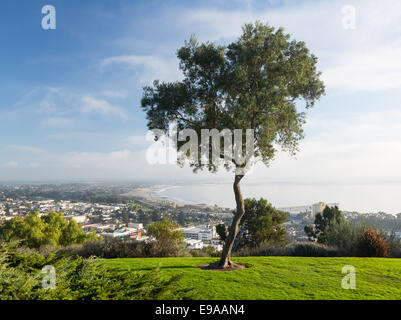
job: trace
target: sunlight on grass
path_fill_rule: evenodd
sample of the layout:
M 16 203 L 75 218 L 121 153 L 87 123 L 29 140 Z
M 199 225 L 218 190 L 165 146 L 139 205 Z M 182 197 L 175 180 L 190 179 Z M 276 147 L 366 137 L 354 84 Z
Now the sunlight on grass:
M 197 265 L 214 262 L 216 258 L 171 258 L 119 259 L 103 260 L 105 264 L 111 268 L 136 270 L 146 272 L 159 266 L 164 277 L 170 277 L 177 274 L 183 274 L 180 285 L 185 288 L 193 288 L 201 299 L 257 299 L 280 299 L 392 299 L 401 299 L 401 263 L 395 259 L 361 258 L 315 258 L 293 257 L 248 257 L 232 259 L 237 263 L 247 265 L 246 269 L 228 272 L 221 272 L 210 270 L 201 270 Z M 341 287 L 341 282 L 344 276 L 341 272 L 344 265 L 353 265 L 356 269 L 356 290 L 346 290 Z

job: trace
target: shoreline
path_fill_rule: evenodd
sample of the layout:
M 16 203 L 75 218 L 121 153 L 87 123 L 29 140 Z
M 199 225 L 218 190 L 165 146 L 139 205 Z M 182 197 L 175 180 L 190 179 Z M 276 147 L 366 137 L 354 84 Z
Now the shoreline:
M 232 210 L 232 209 L 221 206 L 217 206 L 214 204 L 201 203 L 197 203 L 183 199 L 175 197 L 162 195 L 162 193 L 170 189 L 181 188 L 184 186 L 168 185 L 154 185 L 156 186 L 144 187 L 136 188 L 122 195 L 123 196 L 136 198 L 155 203 L 162 204 L 168 204 L 178 206 L 190 206 L 202 208 L 216 208 Z

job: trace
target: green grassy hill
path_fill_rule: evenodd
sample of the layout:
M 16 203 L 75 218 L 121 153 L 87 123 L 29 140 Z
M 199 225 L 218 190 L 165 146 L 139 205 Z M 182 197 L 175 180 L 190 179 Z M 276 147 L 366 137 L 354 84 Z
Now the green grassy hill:
M 221 299 L 225 300 L 248 299 L 262 300 L 267 299 L 385 299 L 401 299 L 401 260 L 397 259 L 362 258 L 322 258 L 288 257 L 248 257 L 232 259 L 233 261 L 247 266 L 248 268 L 241 270 L 226 272 L 199 269 L 196 265 L 217 261 L 213 258 L 169 258 L 119 259 L 103 260 L 109 268 L 128 269 L 146 272 L 159 266 L 163 276 L 167 278 L 177 274 L 184 274 L 179 285 L 185 288 L 193 288 L 199 299 Z M 356 290 L 346 290 L 342 288 L 341 283 L 344 276 L 341 271 L 344 265 L 353 265 L 356 270 Z

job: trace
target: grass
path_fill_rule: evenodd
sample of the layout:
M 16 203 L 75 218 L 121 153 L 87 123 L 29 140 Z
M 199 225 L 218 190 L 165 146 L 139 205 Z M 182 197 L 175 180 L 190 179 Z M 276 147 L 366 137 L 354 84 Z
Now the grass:
M 198 269 L 197 265 L 216 261 L 216 258 L 156 258 L 112 259 L 103 261 L 109 268 L 136 270 L 142 272 L 147 272 L 159 266 L 163 276 L 168 278 L 178 274 L 183 274 L 179 284 L 182 288 L 192 288 L 197 298 L 208 300 L 276 300 L 296 299 L 343 300 L 354 299 L 358 300 L 373 299 L 377 300 L 386 299 L 401 299 L 401 260 L 395 259 L 365 258 L 320 258 L 298 257 L 246 257 L 232 259 L 236 263 L 245 265 L 249 268 L 241 270 L 226 272 Z M 344 290 L 341 285 L 344 275 L 341 268 L 346 265 L 353 265 L 356 270 L 356 290 Z

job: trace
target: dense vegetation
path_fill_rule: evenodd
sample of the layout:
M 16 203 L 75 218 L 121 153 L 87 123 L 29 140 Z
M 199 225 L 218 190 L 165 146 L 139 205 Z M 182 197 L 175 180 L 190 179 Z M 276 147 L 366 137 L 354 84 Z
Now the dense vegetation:
M 235 249 L 239 249 L 250 248 L 254 249 L 266 244 L 281 245 L 286 244 L 286 231 L 283 225 L 283 223 L 287 221 L 288 217 L 285 213 L 275 209 L 266 199 L 261 198 L 260 200 L 252 199 L 244 199 L 245 211 L 244 217 L 242 218 L 239 226 L 240 230 L 236 240 Z M 221 240 L 225 241 L 228 234 L 226 226 L 221 224 L 217 226 L 216 230 Z
M 338 207 L 326 207 L 322 213 L 318 213 L 315 218 L 314 225 L 305 226 L 305 233 L 309 236 L 310 240 L 315 241 L 320 244 L 336 247 L 343 250 L 349 256 L 372 257 L 399 257 L 401 248 L 400 239 L 389 233 L 383 230 L 380 231 L 373 227 L 361 224 L 358 224 L 354 221 L 345 219 Z
M 38 248 L 45 245 L 50 245 L 55 247 L 60 246 L 64 246 L 83 242 L 96 239 L 96 233 L 85 233 L 77 223 L 73 219 L 65 220 L 62 213 L 51 212 L 45 215 L 40 216 L 38 212 L 35 212 L 28 215 L 23 219 L 16 217 L 7 221 L 2 225 L 0 225 L 0 239 L 7 241 L 20 241 L 22 245 L 31 248 Z
M 52 254 L 45 256 L 37 254 L 19 254 L 15 247 L 3 243 L 0 247 L 0 300 L 117 300 L 176 299 L 195 298 L 188 289 L 179 288 L 177 285 L 180 279 L 179 274 L 167 279 L 163 279 L 157 266 L 145 273 L 137 271 L 122 270 L 114 270 L 94 259 L 86 259 L 79 257 L 68 257 Z M 42 272 L 42 267 L 51 266 L 55 268 L 55 278 L 54 287 L 43 285 L 48 283 L 47 274 Z

